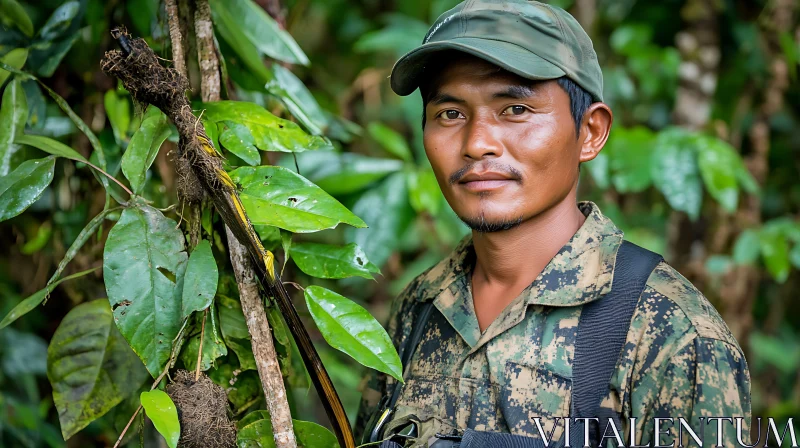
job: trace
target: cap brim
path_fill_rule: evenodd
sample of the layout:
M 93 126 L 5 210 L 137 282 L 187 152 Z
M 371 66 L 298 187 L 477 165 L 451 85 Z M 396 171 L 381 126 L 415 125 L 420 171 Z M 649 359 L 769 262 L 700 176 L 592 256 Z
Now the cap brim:
M 399 59 L 392 70 L 390 83 L 393 91 L 399 95 L 404 96 L 411 94 L 420 85 L 420 81 L 426 74 L 425 69 L 432 57 L 443 50 L 455 50 L 464 52 L 494 64 L 504 69 L 527 79 L 538 80 L 545 80 L 558 78 L 565 75 L 564 71 L 555 65 L 526 49 L 514 44 L 502 41 L 479 38 L 457 38 L 451 40 L 427 43 L 411 51 Z

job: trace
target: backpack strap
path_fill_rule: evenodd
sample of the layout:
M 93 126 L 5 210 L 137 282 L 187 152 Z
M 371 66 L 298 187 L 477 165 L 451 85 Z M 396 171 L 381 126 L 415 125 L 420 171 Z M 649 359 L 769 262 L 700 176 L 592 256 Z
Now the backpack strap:
M 574 418 L 600 418 L 600 422 L 590 422 L 596 429 L 589 434 L 594 436 L 590 441 L 591 446 L 598 446 L 609 419 L 616 419 L 615 423 L 619 424 L 619 415 L 599 415 L 601 402 L 607 396 L 610 382 L 625 342 L 635 308 L 650 275 L 663 258 L 659 255 L 627 241 L 623 241 L 617 253 L 611 291 L 604 297 L 584 305 L 578 324 L 573 369 L 570 443 L 571 447 L 582 447 L 584 442 L 584 426 L 582 422 L 576 422 Z

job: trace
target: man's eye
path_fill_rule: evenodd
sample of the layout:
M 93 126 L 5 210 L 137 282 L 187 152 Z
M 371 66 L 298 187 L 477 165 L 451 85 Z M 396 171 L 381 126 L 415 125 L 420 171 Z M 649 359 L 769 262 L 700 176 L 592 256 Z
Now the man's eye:
M 517 105 L 513 105 L 515 106 L 510 106 L 506 108 L 503 112 L 503 114 L 510 115 L 521 115 L 527 112 L 528 110 L 526 107 Z
M 459 111 L 455 110 L 446 110 L 440 115 L 443 117 L 447 119 L 453 120 L 458 119 L 461 115 Z

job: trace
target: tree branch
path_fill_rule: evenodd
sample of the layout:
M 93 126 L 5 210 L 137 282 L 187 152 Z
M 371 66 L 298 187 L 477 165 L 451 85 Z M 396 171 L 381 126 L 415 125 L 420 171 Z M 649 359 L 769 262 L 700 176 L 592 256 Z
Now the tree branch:
M 295 448 L 297 444 L 293 430 L 291 414 L 282 375 L 273 342 L 269 324 L 262 302 L 258 286 L 256 272 L 252 264 L 247 250 L 237 239 L 230 229 L 226 225 L 226 231 L 231 261 L 239 288 L 241 304 L 252 341 L 253 352 L 265 396 L 273 427 L 273 437 L 277 448 Z M 198 54 L 201 74 L 201 94 L 203 102 L 220 101 L 220 72 L 213 39 L 213 31 L 208 0 L 196 0 L 195 24 Z

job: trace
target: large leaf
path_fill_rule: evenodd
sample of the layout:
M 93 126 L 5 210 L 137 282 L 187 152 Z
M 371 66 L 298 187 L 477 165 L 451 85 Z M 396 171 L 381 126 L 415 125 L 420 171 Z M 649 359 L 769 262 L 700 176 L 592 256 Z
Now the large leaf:
M 25 48 L 17 48 L 10 51 L 0 58 L 0 61 L 14 68 L 19 69 L 24 65 L 28 55 L 28 50 Z M 9 70 L 0 69 L 0 87 L 10 75 Z
M 170 355 L 173 340 L 177 335 L 181 325 L 181 296 L 187 257 L 184 247 L 184 237 L 174 221 L 165 217 L 156 209 L 149 206 L 137 206 L 124 210 L 117 224 L 110 231 L 105 245 L 103 266 L 105 283 L 108 297 L 113 309 L 116 323 L 123 335 L 154 377 L 160 374 Z
M 291 253 L 291 257 L 300 269 L 306 274 L 319 278 L 340 279 L 355 276 L 372 279 L 374 273 L 380 273 L 379 268 L 369 261 L 366 255 L 360 247 L 354 243 L 343 246 L 337 246 L 328 244 L 300 242 L 293 245 Z
M 391 128 L 379 122 L 373 122 L 368 125 L 367 129 L 371 137 L 376 141 L 389 153 L 407 162 L 412 161 L 412 155 L 411 150 L 405 138 Z
M 66 277 L 57 281 L 51 280 L 46 287 L 23 300 L 6 315 L 0 323 L 0 329 L 4 328 L 32 310 L 37 306 L 61 283 L 65 281 L 84 276 L 97 270 L 97 268 L 93 268 Z
M 140 393 L 141 403 L 146 413 L 158 431 L 165 439 L 169 448 L 176 448 L 180 435 L 180 424 L 178 418 L 177 410 L 169 395 L 158 389 Z
M 250 44 L 257 48 L 263 54 L 274 59 L 294 64 L 308 65 L 308 58 L 294 40 L 289 33 L 281 29 L 279 25 L 258 5 L 251 0 L 211 0 L 210 4 L 215 17 L 220 20 L 228 27 L 237 27 L 247 38 Z
M 237 447 L 242 448 L 264 448 L 275 447 L 273 432 L 270 415 L 267 411 L 255 411 L 244 417 L 239 423 L 239 430 L 237 436 Z M 312 422 L 293 420 L 293 427 L 298 446 L 318 448 L 339 448 L 336 437 L 326 428 Z
M 53 179 L 55 163 L 55 156 L 51 156 L 41 159 L 29 160 L 19 165 L 14 171 L 0 179 L 0 221 L 6 220 L 20 214 L 38 199 Z
M 263 166 L 259 167 L 242 167 L 232 172 L 231 177 L 235 183 L 241 186 L 240 196 L 251 220 L 255 224 L 275 226 L 295 233 L 312 232 L 336 227 L 339 223 L 345 223 L 355 227 L 365 227 L 364 222 L 336 200 L 308 180 L 288 169 L 276 166 Z
M 33 34 L 33 25 L 30 18 L 27 14 L 22 6 L 15 0 L 0 0 L 0 21 L 6 26 L 16 25 L 26 36 L 31 37 Z
M 431 169 L 419 169 L 415 170 L 408 170 L 407 175 L 407 183 L 409 190 L 409 202 L 417 213 L 428 212 L 433 216 L 437 216 L 441 208 L 444 199 L 434 173 Z
M 11 171 L 11 158 L 18 151 L 19 147 L 14 141 L 21 135 L 28 116 L 28 108 L 25 95 L 20 79 L 13 79 L 5 89 L 2 96 L 2 102 L 0 105 L 0 177 L 5 176 Z
M 687 143 L 687 137 L 684 131 L 679 128 L 662 131 L 657 137 L 651 163 L 651 173 L 654 184 L 663 194 L 672 208 L 676 210 L 686 212 L 693 221 L 699 217 L 702 201 L 702 187 L 695 154 Z
M 202 105 L 205 110 L 204 115 L 214 122 L 234 121 L 247 127 L 253 137 L 253 144 L 262 151 L 299 152 L 310 150 L 331 149 L 331 143 L 323 137 L 310 135 L 305 132 L 295 123 L 277 117 L 255 103 L 231 101 L 219 101 Z
M 272 66 L 272 72 L 274 76 L 265 86 L 270 93 L 280 98 L 291 114 L 296 118 L 313 134 L 318 135 L 324 133 L 327 129 L 328 121 L 323 111 L 311 93 L 302 81 L 288 69 L 274 62 Z
M 346 194 L 356 192 L 361 190 L 370 184 L 385 177 L 389 174 L 402 169 L 404 163 L 399 160 L 370 157 L 353 153 L 339 153 L 331 151 L 315 151 L 302 153 L 296 155 L 300 173 L 332 195 Z M 296 169 L 291 155 L 281 158 L 280 165 L 293 170 Z
M 705 185 L 711 196 L 719 202 L 726 211 L 731 212 L 736 210 L 738 203 L 738 194 L 737 179 L 740 162 L 739 157 L 730 145 L 718 138 L 702 135 L 696 137 L 696 145 L 698 164 Z
M 78 1 L 70 1 L 64 3 L 54 10 L 45 23 L 40 29 L 33 45 L 28 64 L 31 69 L 43 77 L 50 77 L 79 36 L 78 30 L 85 10 Z
M 388 374 L 402 381 L 402 368 L 400 359 L 389 336 L 377 320 L 365 309 L 354 302 L 330 290 L 317 286 L 311 286 L 305 289 L 304 294 L 308 308 L 316 324 L 326 341 L 333 347 L 347 354 L 361 364 Z
M 186 270 L 182 299 L 182 318 L 187 318 L 192 312 L 205 310 L 211 305 L 217 290 L 219 274 L 210 244 L 207 240 L 201 240 L 191 253 Z
M 64 318 L 52 338 L 48 351 L 48 376 L 53 389 L 54 402 L 58 411 L 63 437 L 67 439 L 96 419 L 103 415 L 126 397 L 137 390 L 147 377 L 147 372 L 115 327 L 111 310 L 107 301 L 101 299 L 79 305 L 71 310 Z
M 345 237 L 347 242 L 353 242 L 359 245 L 368 256 L 370 260 L 378 266 L 382 266 L 397 247 L 403 233 L 413 219 L 414 215 L 413 210 L 409 204 L 407 186 L 404 173 L 400 172 L 391 175 L 383 181 L 378 187 L 368 190 L 361 196 L 353 207 L 353 211 L 369 225 L 369 229 L 345 229 Z
M 76 151 L 68 146 L 56 140 L 45 136 L 33 135 L 21 135 L 16 140 L 17 143 L 31 146 L 56 156 L 64 157 L 69 159 L 84 162 L 88 161 Z
M 155 107 L 149 107 L 145 113 L 139 128 L 133 135 L 121 161 L 121 168 L 125 176 L 130 182 L 132 190 L 135 194 L 140 194 L 145 183 L 147 171 L 155 159 L 162 144 L 170 134 L 170 129 L 165 115 Z
M 744 264 L 748 265 L 753 264 L 757 261 L 760 254 L 760 244 L 759 233 L 752 229 L 746 229 L 737 238 L 733 248 L 733 260 L 738 264 Z

